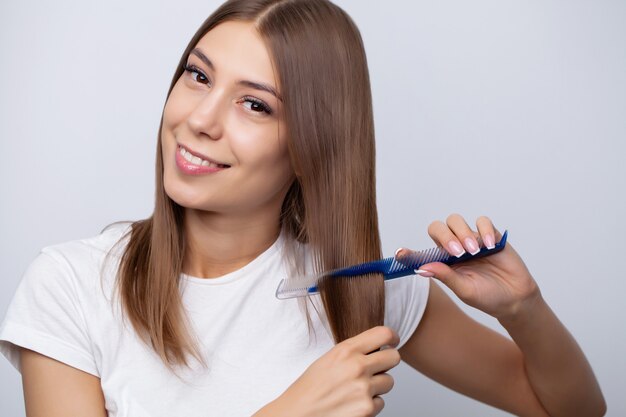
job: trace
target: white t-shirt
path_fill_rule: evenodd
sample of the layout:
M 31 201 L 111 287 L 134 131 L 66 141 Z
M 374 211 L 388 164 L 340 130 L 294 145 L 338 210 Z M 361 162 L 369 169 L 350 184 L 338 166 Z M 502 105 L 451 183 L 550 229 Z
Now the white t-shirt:
M 179 377 L 169 372 L 156 353 L 139 340 L 128 320 L 121 320 L 121 308 L 112 295 L 115 273 L 123 245 L 103 268 L 104 257 L 129 226 L 116 224 L 93 238 L 73 241 L 44 248 L 27 269 L 0 328 L 0 350 L 19 371 L 19 346 L 33 350 L 91 374 L 100 378 L 108 413 L 110 417 L 249 416 L 277 397 L 306 370 L 309 365 L 334 346 L 323 312 L 320 317 L 310 308 L 309 313 L 315 330 L 310 339 L 305 316 L 297 299 L 278 300 L 274 295 L 279 281 L 287 275 L 282 236 L 268 249 L 243 268 L 218 278 L 204 279 L 182 275 L 181 292 L 185 308 L 208 365 L 206 370 L 193 361 L 193 369 L 180 368 Z M 386 311 L 385 324 L 398 332 L 401 346 L 412 335 L 424 312 L 428 294 L 428 279 L 411 276 L 386 282 Z

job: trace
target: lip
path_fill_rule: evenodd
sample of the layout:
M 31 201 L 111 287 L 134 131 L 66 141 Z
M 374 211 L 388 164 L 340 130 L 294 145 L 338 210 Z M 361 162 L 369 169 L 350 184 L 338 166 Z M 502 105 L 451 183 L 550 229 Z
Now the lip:
M 182 145 L 177 144 L 175 155 L 176 164 L 180 171 L 186 174 L 191 175 L 200 175 L 214 173 L 227 169 L 228 168 L 195 165 L 188 161 L 181 155 L 180 148 L 182 148 L 189 152 L 193 155 L 205 160 L 218 164 L 222 164 L 221 162 L 215 161 L 203 155 L 196 152 L 190 150 L 186 147 Z

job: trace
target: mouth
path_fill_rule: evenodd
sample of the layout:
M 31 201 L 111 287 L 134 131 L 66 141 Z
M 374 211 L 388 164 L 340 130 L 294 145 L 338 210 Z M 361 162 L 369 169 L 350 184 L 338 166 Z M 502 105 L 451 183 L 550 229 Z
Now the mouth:
M 179 144 L 177 150 L 184 159 L 191 164 L 201 167 L 218 168 L 224 169 L 226 168 L 230 168 L 230 165 L 222 163 L 218 161 L 213 160 L 205 156 L 194 151 L 192 151 L 182 145 Z

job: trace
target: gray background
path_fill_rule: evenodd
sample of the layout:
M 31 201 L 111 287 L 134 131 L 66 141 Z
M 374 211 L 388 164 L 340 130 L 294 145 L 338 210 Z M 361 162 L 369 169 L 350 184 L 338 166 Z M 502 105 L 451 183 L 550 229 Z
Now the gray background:
M 623 268 L 625 223 L 626 157 L 626 1 L 375 1 L 339 0 L 361 29 L 368 55 L 373 92 L 377 138 L 378 199 L 385 255 L 402 245 L 419 249 L 434 246 L 426 232 L 429 223 L 458 211 L 472 224 L 478 215 L 490 216 L 498 228 L 510 230 L 510 240 L 528 265 L 548 302 L 584 348 L 607 398 L 610 416 L 626 415 L 626 376 L 624 320 L 625 275 Z M 152 209 L 155 140 L 166 91 L 179 56 L 196 28 L 219 4 L 215 1 L 32 1 L 0 1 L 0 246 L 0 314 L 4 314 L 23 271 L 43 245 L 95 235 L 109 222 L 147 217 Z M 502 416 L 506 414 L 454 393 L 403 365 L 395 369 L 396 387 L 386 398 L 385 416 Z M 23 416 L 20 376 L 3 357 L 0 361 L 0 415 Z M 469 315 L 502 332 L 493 319 L 464 306 Z

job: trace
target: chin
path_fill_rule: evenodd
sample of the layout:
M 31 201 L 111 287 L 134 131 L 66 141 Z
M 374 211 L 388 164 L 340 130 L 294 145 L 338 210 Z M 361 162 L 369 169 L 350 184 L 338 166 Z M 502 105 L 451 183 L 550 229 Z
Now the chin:
M 166 175 L 163 182 L 164 190 L 167 196 L 177 204 L 184 208 L 202 208 L 204 202 L 202 197 L 206 197 L 199 194 L 193 187 L 189 187 L 188 185 L 175 180 L 168 180 Z

